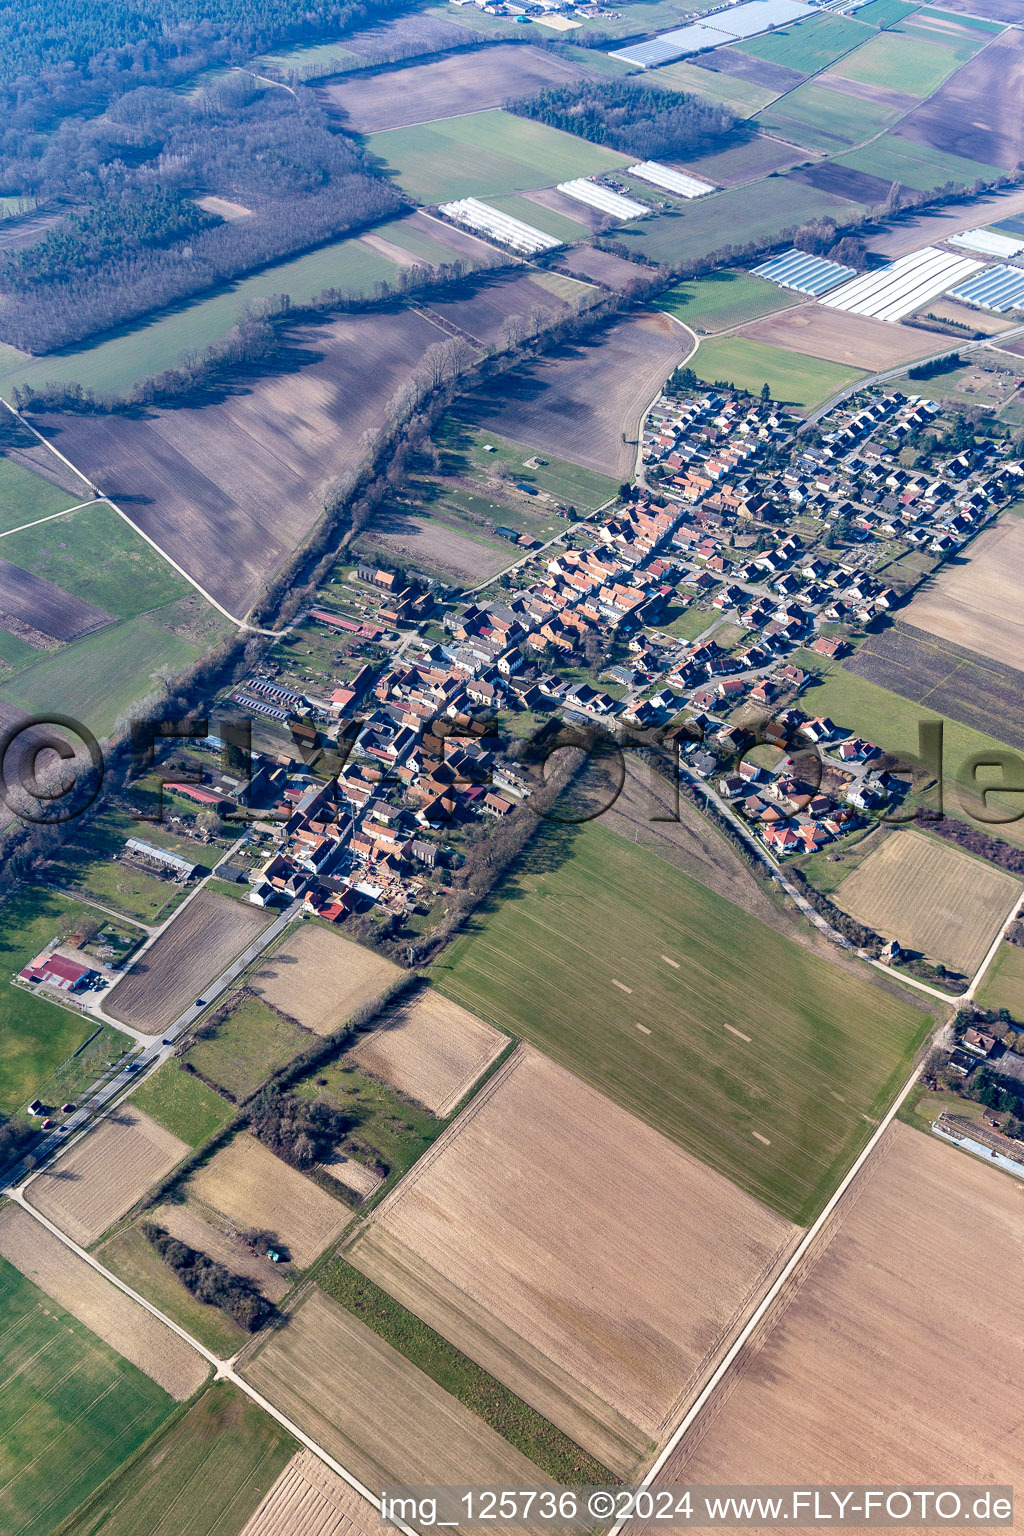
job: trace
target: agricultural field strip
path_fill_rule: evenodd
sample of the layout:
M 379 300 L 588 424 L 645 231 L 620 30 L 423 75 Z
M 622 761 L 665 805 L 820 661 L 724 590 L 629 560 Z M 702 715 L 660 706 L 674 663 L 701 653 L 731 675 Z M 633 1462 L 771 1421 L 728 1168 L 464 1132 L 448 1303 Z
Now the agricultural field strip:
M 936 247 L 928 246 L 900 259 L 880 271 L 867 273 L 819 300 L 826 307 L 850 311 L 893 323 L 980 270 L 982 263 L 970 258 L 955 256 Z
M 66 516 L 75 512 L 102 504 L 110 504 L 106 498 L 102 498 L 76 504 L 19 526 L 0 532 L 0 538 L 8 537 L 13 534 L 18 534 L 40 525 Z

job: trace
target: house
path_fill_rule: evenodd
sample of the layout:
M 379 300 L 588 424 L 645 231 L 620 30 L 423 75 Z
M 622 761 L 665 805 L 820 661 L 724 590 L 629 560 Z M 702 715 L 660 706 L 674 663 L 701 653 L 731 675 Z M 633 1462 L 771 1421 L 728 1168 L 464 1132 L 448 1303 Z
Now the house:
M 66 992 L 76 993 L 87 989 L 100 972 L 80 961 L 75 960 L 55 952 L 43 952 L 19 972 L 20 979 L 33 985 L 49 985 Z
M 961 1044 L 964 1049 L 983 1057 L 990 1057 L 996 1045 L 995 1037 L 969 1026 L 962 1038 Z

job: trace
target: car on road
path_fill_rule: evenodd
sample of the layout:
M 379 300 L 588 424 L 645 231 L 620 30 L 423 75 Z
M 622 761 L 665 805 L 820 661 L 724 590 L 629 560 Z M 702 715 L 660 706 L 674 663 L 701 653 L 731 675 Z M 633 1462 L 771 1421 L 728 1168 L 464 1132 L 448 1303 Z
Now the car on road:
M 201 1007 L 205 1006 L 205 999 L 201 998 L 196 998 L 194 1006 L 197 1007 Z

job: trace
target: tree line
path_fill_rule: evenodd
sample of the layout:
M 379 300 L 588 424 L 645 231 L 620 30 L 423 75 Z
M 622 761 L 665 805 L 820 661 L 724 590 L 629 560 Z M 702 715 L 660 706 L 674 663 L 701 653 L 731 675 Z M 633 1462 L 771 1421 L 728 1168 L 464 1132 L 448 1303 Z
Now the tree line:
M 175 1238 L 155 1222 L 144 1222 L 143 1233 L 161 1258 L 190 1293 L 200 1301 L 220 1308 L 248 1332 L 256 1332 L 276 1315 L 276 1309 L 248 1277 L 237 1275 L 215 1260 Z
M 669 92 L 628 79 L 600 82 L 581 82 L 543 90 L 533 96 L 508 100 L 505 105 L 511 112 L 641 158 L 677 155 L 705 148 L 735 129 L 740 120 L 726 108 L 683 92 Z
M 237 75 L 190 99 L 166 90 L 141 89 L 122 98 L 103 127 L 99 144 L 88 123 L 69 125 L 42 157 L 35 172 L 42 197 L 59 185 L 85 199 L 85 208 L 67 215 L 44 239 L 0 261 L 0 339 L 35 354 L 67 346 L 292 254 L 392 216 L 403 204 L 400 195 L 375 171 L 354 139 L 334 129 L 311 93 L 258 90 L 250 77 Z M 199 207 L 196 200 L 205 193 L 239 204 L 242 216 L 226 220 Z M 13 172 L 0 161 L 0 180 Z

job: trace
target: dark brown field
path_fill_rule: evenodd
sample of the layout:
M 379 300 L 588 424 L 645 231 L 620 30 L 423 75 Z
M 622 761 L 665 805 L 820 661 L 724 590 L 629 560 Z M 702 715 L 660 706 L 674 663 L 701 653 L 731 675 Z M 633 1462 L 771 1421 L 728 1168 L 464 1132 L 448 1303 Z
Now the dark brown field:
M 803 167 L 792 172 L 793 180 L 801 180 L 822 191 L 869 205 L 883 202 L 888 195 L 891 185 L 890 181 L 831 162 L 825 161 L 813 166 Z
M 949 78 L 936 94 L 904 120 L 896 131 L 899 136 L 936 149 L 1011 170 L 1024 158 L 1024 33 L 1012 29 L 996 39 Z M 1019 0 L 1008 0 L 1015 12 L 1014 20 L 1021 20 Z
M 566 248 L 558 257 L 559 268 L 585 281 L 592 281 L 616 291 L 623 291 L 643 276 L 643 269 L 632 263 L 610 253 L 587 246 Z
M 113 415 L 48 415 L 37 423 L 67 457 L 84 469 L 140 528 L 236 618 L 248 613 L 264 586 L 308 534 L 322 511 L 324 490 L 332 478 L 349 473 L 364 455 L 363 433 L 382 424 L 390 401 L 428 347 L 444 340 L 444 332 L 414 312 L 339 317 L 326 325 L 298 327 L 291 338 L 296 370 L 241 382 L 207 406 L 152 410 L 136 417 Z
M 621 477 L 630 470 L 636 455 L 635 433 L 641 414 L 665 379 L 693 348 L 688 334 L 665 314 L 645 314 L 613 324 L 587 341 L 566 346 L 528 367 L 506 376 L 481 398 L 477 419 L 481 426 L 610 476 Z
M 49 582 L 5 560 L 0 560 L 0 615 L 7 615 L 57 641 L 69 642 L 113 622 L 111 615 Z
M 806 76 L 797 70 L 761 59 L 729 47 L 715 49 L 693 60 L 697 66 L 715 73 L 724 73 L 781 92 L 789 91 L 802 83 Z
M 499 106 L 510 97 L 534 94 L 537 90 L 591 77 L 590 70 L 529 45 L 498 44 L 476 52 L 460 53 L 380 74 L 361 74 L 330 82 L 321 88 L 321 95 L 330 106 L 346 115 L 349 125 L 360 132 L 369 133 L 426 122 Z
M 934 338 L 927 333 L 889 324 L 852 313 L 807 303 L 754 322 L 742 328 L 739 334 L 748 338 L 811 356 L 873 370 L 883 370 L 917 358 L 936 349 Z

